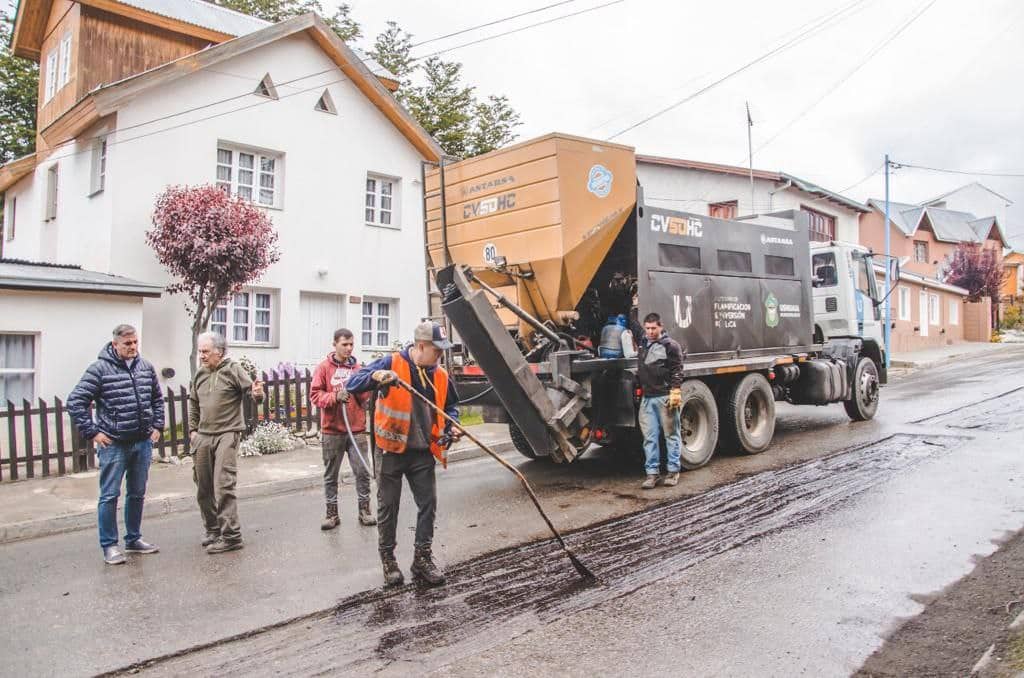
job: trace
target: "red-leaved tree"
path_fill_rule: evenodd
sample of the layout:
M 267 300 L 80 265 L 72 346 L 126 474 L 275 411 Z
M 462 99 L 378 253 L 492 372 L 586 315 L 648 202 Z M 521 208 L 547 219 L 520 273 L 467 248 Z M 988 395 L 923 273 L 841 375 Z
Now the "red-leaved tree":
M 277 235 L 268 216 L 253 204 L 231 197 L 215 185 L 198 186 L 170 186 L 157 198 L 153 216 L 154 227 L 145 234 L 147 242 L 176 281 L 166 288 L 169 293 L 183 293 L 189 298 L 188 311 L 192 319 L 190 366 L 193 376 L 196 372 L 197 338 L 208 326 L 216 305 L 246 284 L 258 279 L 268 267 L 279 260 L 280 254 L 277 248 Z
M 1003 267 L 995 251 L 987 249 L 976 243 L 960 243 L 946 264 L 944 274 L 945 282 L 968 290 L 968 301 L 978 301 L 986 297 L 991 298 L 994 304 L 998 303 L 1000 297 L 1004 274 Z

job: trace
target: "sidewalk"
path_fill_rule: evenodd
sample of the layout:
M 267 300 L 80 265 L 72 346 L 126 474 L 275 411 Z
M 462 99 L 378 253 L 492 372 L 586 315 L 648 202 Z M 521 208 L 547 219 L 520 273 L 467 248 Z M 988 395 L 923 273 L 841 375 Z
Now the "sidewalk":
M 893 354 L 890 367 L 899 369 L 904 368 L 917 369 L 937 365 L 957 358 L 975 356 L 1009 350 L 1021 344 L 1003 343 L 963 342 L 921 351 Z
M 0 485 L 0 544 L 8 542 L 82 529 L 94 529 L 96 524 L 96 504 L 98 493 L 98 470 L 63 476 L 24 480 Z M 308 446 L 274 455 L 239 458 L 237 495 L 240 499 L 272 495 L 319 486 L 322 481 L 323 463 L 319 446 Z M 188 460 L 180 465 L 154 463 L 151 468 L 144 512 L 145 518 L 196 509 L 192 462 Z M 470 432 L 499 454 L 514 451 L 505 424 L 480 424 L 469 428 Z M 465 438 L 449 451 L 449 464 L 478 457 L 486 454 Z M 342 470 L 342 483 L 352 484 L 353 477 L 346 458 Z

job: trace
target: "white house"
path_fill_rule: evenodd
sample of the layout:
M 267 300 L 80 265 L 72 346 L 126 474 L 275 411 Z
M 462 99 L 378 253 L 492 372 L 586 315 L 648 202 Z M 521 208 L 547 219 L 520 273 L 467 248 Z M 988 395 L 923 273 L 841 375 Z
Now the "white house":
M 859 242 L 859 215 L 868 211 L 867 206 L 792 175 L 781 172 L 753 170 L 753 193 L 751 189 L 751 171 L 747 168 L 674 158 L 637 154 L 637 174 L 644 191 L 645 202 L 650 205 L 727 219 L 756 214 L 766 214 L 788 210 L 802 210 L 809 215 L 811 240 L 836 240 Z
M 272 25 L 199 0 L 21 0 L 12 42 L 15 53 L 38 59 L 41 65 L 38 152 L 0 168 L 0 190 L 5 191 L 5 258 L 81 266 L 87 272 L 120 276 L 162 286 L 170 280 L 145 242 L 155 197 L 168 185 L 213 183 L 267 210 L 278 234 L 282 260 L 217 311 L 211 326 L 225 333 L 234 356 L 247 355 L 265 369 L 283 362 L 311 365 L 328 353 L 333 330 L 344 325 L 355 331 L 357 347 L 365 357 L 407 336 L 426 310 L 421 182 L 422 162 L 438 160 L 440 147 L 390 95 L 397 83 L 381 66 L 350 49 L 313 13 Z M 141 297 L 141 315 L 117 315 L 141 324 L 142 351 L 173 388 L 187 382 L 190 332 L 182 296 Z M 44 346 L 64 321 L 68 297 L 39 292 L 34 320 L 7 293 L 0 292 L 1 331 L 13 336 L 29 334 Z M 93 356 L 109 335 L 114 315 L 106 311 L 76 316 L 76 338 Z M 62 367 L 60 378 L 36 383 L 36 397 L 67 393 L 86 365 Z M 116 42 L 122 59 L 112 65 L 109 53 Z
M 999 224 L 1007 225 L 1007 208 L 1013 204 L 1012 200 L 975 181 L 947 192 L 921 203 L 921 206 L 934 207 L 962 212 L 993 216 Z

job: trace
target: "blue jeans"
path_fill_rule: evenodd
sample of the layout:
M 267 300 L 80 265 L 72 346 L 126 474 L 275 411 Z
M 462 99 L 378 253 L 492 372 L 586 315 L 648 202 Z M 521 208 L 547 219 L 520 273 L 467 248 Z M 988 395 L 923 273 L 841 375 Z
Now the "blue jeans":
M 666 440 L 668 473 L 675 473 L 681 471 L 681 454 L 680 415 L 679 410 L 669 410 L 668 405 L 668 396 L 659 396 L 655 397 L 644 397 L 640 405 L 639 418 L 640 429 L 644 437 L 645 469 L 648 475 L 660 475 L 660 449 L 659 436 L 663 434 Z
M 101 548 L 118 544 L 117 507 L 123 478 L 128 477 L 124 510 L 125 544 L 141 539 L 141 523 L 145 493 L 152 456 L 152 442 L 147 438 L 133 443 L 115 442 L 108 446 L 98 446 L 100 494 L 98 504 L 98 529 Z

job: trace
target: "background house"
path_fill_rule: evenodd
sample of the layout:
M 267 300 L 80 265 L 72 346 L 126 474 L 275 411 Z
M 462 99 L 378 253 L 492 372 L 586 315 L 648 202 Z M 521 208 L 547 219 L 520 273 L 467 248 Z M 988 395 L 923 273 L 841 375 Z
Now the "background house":
M 6 192 L 5 258 L 80 266 L 92 273 L 125 277 L 162 287 L 169 278 L 144 241 L 155 198 L 167 185 L 213 183 L 267 210 L 279 236 L 282 258 L 258 281 L 220 307 L 211 325 L 227 336 L 233 355 L 247 355 L 264 368 L 283 362 L 313 364 L 329 352 L 332 330 L 346 325 L 355 331 L 358 350 L 365 356 L 406 336 L 426 310 L 420 163 L 437 159 L 441 149 L 393 98 L 394 76 L 350 49 L 314 14 L 271 25 L 200 0 L 130 0 L 21 0 L 12 41 L 14 52 L 41 62 L 38 153 L 0 168 L 0 191 Z M 190 333 L 182 296 L 142 299 L 140 312 L 116 319 L 140 325 L 144 353 L 173 387 L 187 382 Z M 30 333 L 41 346 L 59 333 L 65 297 L 43 291 L 34 303 L 44 312 L 34 325 L 6 293 L 0 301 L 4 332 Z M 75 340 L 95 352 L 109 337 L 115 313 L 79 318 Z M 66 393 L 81 373 L 85 363 L 62 370 L 62 379 L 35 383 L 36 397 Z M 40 359 L 50 352 L 35 351 L 38 370 Z
M 644 201 L 650 205 L 727 219 L 754 214 L 764 214 L 787 210 L 802 210 L 809 215 L 812 240 L 858 242 L 860 214 L 868 212 L 868 206 L 786 173 L 760 170 L 753 170 L 753 197 L 751 190 L 750 172 L 749 168 L 646 155 L 637 155 L 637 173 L 644 190 Z

